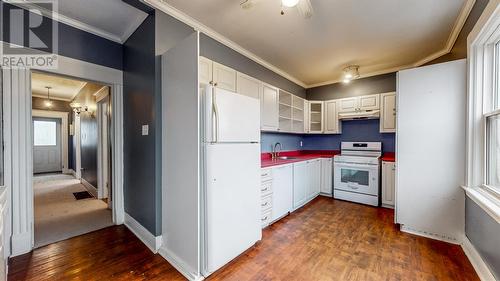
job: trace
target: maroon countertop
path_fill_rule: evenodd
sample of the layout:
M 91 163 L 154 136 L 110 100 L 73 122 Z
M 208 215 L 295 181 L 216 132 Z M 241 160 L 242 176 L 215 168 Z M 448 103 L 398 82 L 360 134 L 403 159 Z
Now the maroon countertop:
M 273 160 L 271 157 L 271 153 L 261 153 L 261 166 L 262 168 L 275 166 L 282 165 L 314 159 L 319 158 L 331 158 L 340 153 L 340 151 L 334 150 L 304 150 L 302 151 L 284 151 L 279 153 L 280 158 L 281 157 L 285 156 L 289 157 L 293 157 L 297 159 L 286 159 L 288 160 L 277 159 Z
M 395 155 L 395 153 L 393 152 L 387 152 L 383 154 L 381 158 L 382 161 L 391 162 L 396 162 Z

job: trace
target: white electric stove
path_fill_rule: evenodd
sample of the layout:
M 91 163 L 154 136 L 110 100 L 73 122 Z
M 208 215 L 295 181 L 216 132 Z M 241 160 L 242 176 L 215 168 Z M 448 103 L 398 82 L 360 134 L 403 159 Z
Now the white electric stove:
M 341 142 L 341 154 L 334 157 L 334 198 L 349 201 L 375 206 L 379 206 L 379 193 L 380 157 L 382 154 L 382 146 L 381 142 Z

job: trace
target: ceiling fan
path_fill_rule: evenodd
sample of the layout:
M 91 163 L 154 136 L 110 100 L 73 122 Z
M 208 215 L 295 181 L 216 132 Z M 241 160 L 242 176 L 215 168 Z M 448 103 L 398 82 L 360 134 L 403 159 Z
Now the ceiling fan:
M 313 9 L 310 0 L 275 0 L 277 1 L 281 1 L 281 4 L 283 8 L 292 8 L 296 7 L 300 15 L 305 18 L 311 18 L 313 14 Z M 239 5 L 244 9 L 251 9 L 259 2 L 264 0 L 245 0 Z M 281 13 L 281 15 L 284 15 L 284 11 L 282 8 Z

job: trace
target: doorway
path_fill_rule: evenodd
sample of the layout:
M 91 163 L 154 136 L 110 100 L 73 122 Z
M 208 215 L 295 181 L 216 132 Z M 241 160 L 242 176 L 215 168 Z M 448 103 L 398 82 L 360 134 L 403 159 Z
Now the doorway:
M 112 205 L 109 199 L 112 188 L 109 178 L 112 172 L 102 162 L 111 163 L 111 135 L 109 129 L 111 101 L 109 95 L 110 86 L 75 78 L 39 72 L 33 72 L 31 76 L 32 94 L 33 179 L 34 223 L 34 248 L 39 247 L 80 235 L 113 225 Z

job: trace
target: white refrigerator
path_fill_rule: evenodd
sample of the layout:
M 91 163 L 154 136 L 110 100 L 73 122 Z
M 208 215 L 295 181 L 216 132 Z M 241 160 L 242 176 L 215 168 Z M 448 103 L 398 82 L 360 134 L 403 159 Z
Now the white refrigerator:
M 203 275 L 207 276 L 223 266 L 252 246 L 261 239 L 260 212 L 260 137 L 260 100 L 224 90 L 208 86 L 201 91 L 202 121 L 202 179 L 202 195 L 204 199 L 202 209 L 202 261 Z

